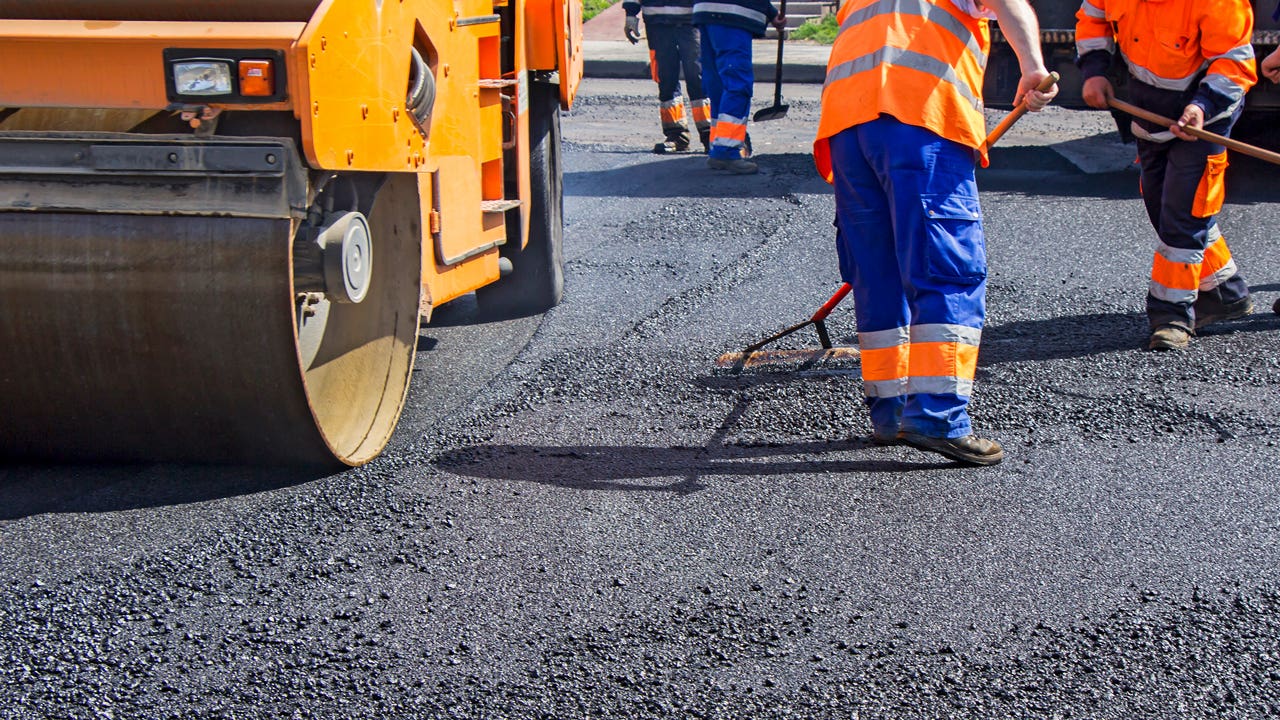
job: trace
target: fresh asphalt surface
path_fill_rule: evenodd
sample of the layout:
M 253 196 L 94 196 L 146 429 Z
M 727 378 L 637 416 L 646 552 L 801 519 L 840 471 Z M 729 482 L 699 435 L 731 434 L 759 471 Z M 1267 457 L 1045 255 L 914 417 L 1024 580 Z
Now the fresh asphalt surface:
M 1005 444 L 1003 465 L 972 470 L 908 448 L 872 447 L 855 366 L 735 375 L 714 368 L 715 357 L 806 318 L 836 287 L 831 198 L 805 153 L 817 117 L 813 94 L 796 96 L 787 119 L 751 128 L 763 173 L 742 178 L 712 174 L 698 155 L 653 156 L 657 112 L 651 82 L 588 82 L 576 110 L 565 116 L 566 302 L 545 316 L 486 323 L 469 299 L 441 309 L 422 333 L 416 381 L 394 445 L 374 464 L 330 477 L 229 468 L 9 466 L 0 470 L 0 718 L 288 718 L 1261 717 L 1280 714 L 1280 468 L 1280 320 L 1269 309 L 1280 293 L 1280 204 L 1274 201 L 1275 170 L 1237 161 L 1221 226 L 1259 301 L 1256 316 L 1205 332 L 1186 353 L 1146 353 L 1143 297 L 1153 244 L 1130 169 L 1085 173 L 1064 157 L 1130 156 L 1093 113 L 1055 112 L 1025 119 L 980 175 L 990 257 L 989 313 L 972 410 L 978 429 Z M 833 335 L 853 342 L 851 306 L 831 316 Z

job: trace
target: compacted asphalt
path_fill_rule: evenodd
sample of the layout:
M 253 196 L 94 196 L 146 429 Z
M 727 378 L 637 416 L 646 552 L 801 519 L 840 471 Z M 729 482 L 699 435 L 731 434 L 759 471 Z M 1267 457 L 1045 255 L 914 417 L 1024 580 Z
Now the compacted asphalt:
M 977 428 L 1005 445 L 1004 464 L 975 470 L 905 447 L 872 446 L 856 364 L 729 371 L 715 367 L 715 357 L 805 319 L 837 288 L 830 191 L 814 174 L 807 148 L 817 119 L 816 88 L 789 89 L 789 117 L 750 127 L 762 173 L 734 177 L 709 172 L 703 155 L 652 155 L 659 134 L 652 82 L 587 80 L 575 109 L 564 116 L 566 302 L 543 316 L 491 322 L 469 298 L 440 309 L 422 332 L 415 384 L 394 444 L 372 465 L 327 477 L 271 469 L 12 465 L 0 467 L 0 718 L 719 718 L 1020 717 L 1083 718 L 1262 717 L 1280 714 L 1280 321 L 1270 308 L 1280 294 L 1280 212 L 1272 168 L 1235 160 L 1221 227 L 1258 301 L 1255 316 L 1206 330 L 1185 353 L 1147 353 L 1143 305 L 1154 240 L 1139 199 L 1132 147 L 1119 144 L 1107 115 L 1056 110 L 1023 119 L 980 173 L 990 266 L 989 309 L 972 409 Z M 829 320 L 837 343 L 855 341 L 849 300 Z M 771 102 L 771 88 L 759 87 L 756 110 Z M 783 347 L 816 343 L 808 330 Z

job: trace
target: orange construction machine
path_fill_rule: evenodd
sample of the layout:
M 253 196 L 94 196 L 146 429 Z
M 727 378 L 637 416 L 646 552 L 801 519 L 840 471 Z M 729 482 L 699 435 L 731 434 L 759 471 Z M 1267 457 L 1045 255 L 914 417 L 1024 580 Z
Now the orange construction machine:
M 562 284 L 562 198 L 559 112 L 570 105 L 582 73 L 581 0 L 39 0 L 0 0 L 0 456 L 356 465 L 378 456 L 394 430 L 408 389 L 421 319 L 434 307 L 474 290 L 482 306 L 502 312 L 538 312 L 559 302 Z

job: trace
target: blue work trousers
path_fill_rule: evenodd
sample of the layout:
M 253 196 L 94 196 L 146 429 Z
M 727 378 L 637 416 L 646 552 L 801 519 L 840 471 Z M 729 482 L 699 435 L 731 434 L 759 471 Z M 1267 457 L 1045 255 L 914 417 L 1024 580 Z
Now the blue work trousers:
M 888 380 L 866 377 L 870 371 L 864 362 L 864 390 L 872 422 L 879 434 L 901 430 L 934 437 L 960 437 L 972 432 L 967 406 L 972 386 L 972 370 L 985 317 L 986 260 L 972 149 L 884 114 L 877 119 L 847 129 L 830 138 L 836 206 L 837 249 L 842 279 L 853 286 L 857 327 L 865 359 L 873 344 L 897 353 L 916 352 L 906 376 Z M 968 377 L 938 377 L 934 358 L 961 348 L 968 360 Z M 899 367 L 907 367 L 905 354 L 899 356 Z
M 737 27 L 709 24 L 699 26 L 701 30 L 702 85 L 710 101 L 713 125 L 718 126 L 723 121 L 729 126 L 740 126 L 745 129 L 750 111 L 754 79 L 752 64 L 752 34 Z M 740 156 L 744 140 L 736 139 L 729 142 L 713 142 L 708 156 L 722 160 L 731 160 Z

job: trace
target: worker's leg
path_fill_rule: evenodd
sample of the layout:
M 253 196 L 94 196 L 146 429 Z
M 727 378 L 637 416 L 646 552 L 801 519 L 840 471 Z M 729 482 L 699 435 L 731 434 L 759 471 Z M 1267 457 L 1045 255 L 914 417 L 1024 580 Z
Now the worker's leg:
M 682 150 L 688 148 L 689 140 L 684 101 L 679 92 L 679 83 L 681 63 L 675 26 L 663 24 L 646 24 L 648 41 L 650 46 L 659 86 L 660 113 L 662 130 L 667 142 L 672 143 L 675 149 Z
M 880 180 L 867 161 L 858 136 L 859 128 L 854 126 L 829 139 L 835 189 L 837 251 L 842 280 L 852 286 L 859 341 L 864 394 L 876 436 L 890 439 L 899 430 L 907 386 L 909 313 L 901 281 L 892 225 L 889 220 L 889 204 Z
M 712 144 L 710 155 L 712 159 L 729 161 L 741 157 L 746 139 L 746 128 L 750 107 L 753 79 L 751 48 L 751 35 L 748 31 L 737 28 L 718 25 L 706 25 L 704 40 L 710 39 L 717 73 L 721 86 L 721 94 L 718 105 L 713 99 L 713 111 L 715 115 Z
M 701 74 L 703 89 L 707 95 L 712 122 L 711 131 L 711 140 L 714 140 L 714 119 L 719 108 L 722 91 L 722 84 L 716 67 L 714 45 L 707 25 L 698 26 L 700 42 L 700 54 Z
M 701 47 L 698 29 L 690 24 L 673 25 L 684 74 L 686 94 L 689 101 L 689 110 L 705 150 L 709 150 L 712 115 L 709 100 L 703 88 L 701 64 Z
M 883 115 L 879 120 L 861 126 L 863 146 L 871 165 L 887 189 L 900 275 L 910 310 L 908 375 L 901 427 L 904 432 L 937 438 L 959 438 L 973 432 L 966 408 L 972 392 L 981 333 L 985 317 L 986 258 L 972 149 Z
M 1175 325 L 1191 332 L 1195 327 L 1197 310 L 1211 316 L 1243 302 L 1248 294 L 1247 284 L 1238 272 L 1216 222 L 1222 199 L 1222 174 L 1225 170 L 1225 148 L 1205 141 L 1190 142 L 1175 139 L 1158 151 L 1146 147 L 1149 156 L 1160 151 L 1164 160 L 1162 184 L 1157 204 L 1148 200 L 1148 213 L 1157 213 L 1158 244 L 1153 260 L 1147 305 L 1149 323 L 1152 329 L 1165 325 Z M 1206 129 L 1221 134 L 1228 133 L 1235 118 L 1228 118 Z M 1148 188 L 1144 171 L 1144 189 Z

